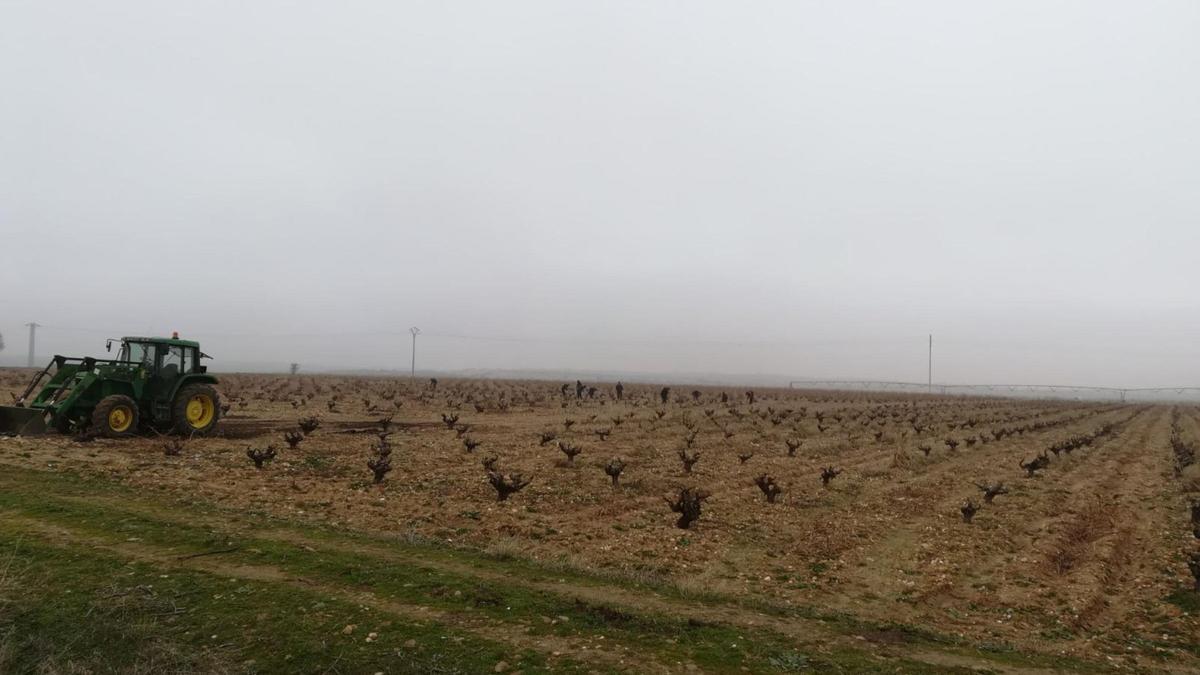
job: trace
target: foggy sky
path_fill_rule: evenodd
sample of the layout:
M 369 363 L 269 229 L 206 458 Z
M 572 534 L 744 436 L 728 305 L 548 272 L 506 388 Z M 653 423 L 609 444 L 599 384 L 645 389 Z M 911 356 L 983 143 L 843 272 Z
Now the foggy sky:
M 7 344 L 0 363 L 24 363 L 26 321 L 42 322 L 38 353 L 102 354 L 104 336 L 181 331 L 226 364 L 301 362 L 310 366 L 408 368 L 410 326 L 421 326 L 420 367 L 563 368 L 925 380 L 927 333 L 935 334 L 935 381 L 1141 385 L 1200 384 L 1200 4 L 1193 2 L 515 2 L 0 2 L 0 329 Z

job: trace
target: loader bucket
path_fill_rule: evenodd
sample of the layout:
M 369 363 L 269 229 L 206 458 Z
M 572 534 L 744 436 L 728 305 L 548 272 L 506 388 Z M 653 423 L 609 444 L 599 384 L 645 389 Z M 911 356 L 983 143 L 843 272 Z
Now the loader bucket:
M 40 409 L 8 406 L 0 406 L 0 435 L 37 435 L 46 433 L 47 427 L 45 420 L 46 411 Z

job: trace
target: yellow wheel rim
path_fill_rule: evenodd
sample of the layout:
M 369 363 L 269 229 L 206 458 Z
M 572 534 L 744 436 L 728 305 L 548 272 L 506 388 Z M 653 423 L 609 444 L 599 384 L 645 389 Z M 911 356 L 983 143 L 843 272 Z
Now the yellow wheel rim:
M 186 409 L 186 418 L 189 425 L 194 428 L 201 429 L 207 426 L 212 422 L 215 412 L 215 406 L 213 400 L 208 396 L 204 394 L 198 394 L 191 397 L 188 401 Z
M 111 410 L 108 417 L 108 422 L 111 430 L 118 433 L 127 431 L 133 423 L 133 413 L 131 409 L 123 405 L 118 405 Z

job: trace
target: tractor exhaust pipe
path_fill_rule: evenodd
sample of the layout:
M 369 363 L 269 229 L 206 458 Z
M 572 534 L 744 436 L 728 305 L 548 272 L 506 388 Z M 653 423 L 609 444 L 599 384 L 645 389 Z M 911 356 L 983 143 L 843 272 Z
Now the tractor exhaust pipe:
M 47 433 L 47 425 L 45 420 L 46 412 L 41 409 L 7 406 L 0 406 L 0 435 L 14 435 L 29 436 Z

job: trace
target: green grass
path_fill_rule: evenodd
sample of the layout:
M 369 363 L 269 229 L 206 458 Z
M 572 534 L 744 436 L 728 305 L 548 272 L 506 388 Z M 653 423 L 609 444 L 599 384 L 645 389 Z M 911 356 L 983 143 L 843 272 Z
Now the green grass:
M 221 556 L 222 562 L 272 566 L 330 587 L 370 591 L 384 598 L 465 614 L 480 614 L 497 622 L 510 623 L 520 619 L 533 619 L 526 630 L 530 635 L 579 636 L 603 635 L 627 645 L 635 645 L 668 662 L 689 661 L 709 670 L 726 671 L 747 667 L 754 671 L 767 672 L 773 655 L 787 653 L 793 646 L 781 637 L 769 633 L 747 640 L 737 628 L 627 611 L 610 606 L 566 599 L 557 595 L 393 560 L 383 561 L 348 552 L 324 550 L 309 552 L 293 545 L 265 539 L 239 537 L 202 528 L 161 523 L 110 508 L 96 509 L 81 503 L 59 503 L 43 499 L 22 510 L 26 514 L 67 527 L 117 546 L 132 538 L 143 544 L 170 546 L 172 555 L 238 548 Z M 843 668 L 854 662 L 855 672 L 870 672 L 877 669 L 863 656 L 845 650 L 836 657 Z M 12 492 L 0 495 L 0 507 L 13 508 Z M 817 657 L 808 658 L 815 667 L 833 667 L 833 662 Z M 19 529 L 0 524 L 0 535 L 19 536 Z M 551 623 L 540 619 L 552 617 Z
M 469 673 L 490 671 L 496 662 L 507 659 L 532 673 L 549 669 L 541 655 L 526 651 L 516 655 L 510 645 L 484 640 L 430 621 L 402 621 L 359 606 L 279 584 L 242 581 L 177 568 L 170 570 L 76 547 L 61 547 L 34 541 L 7 528 L 0 529 L 0 549 L 21 562 L 2 589 L 4 601 L 0 608 L 0 672 L 77 672 L 320 672 L 333 667 L 342 672 Z M 577 663 L 560 661 L 554 665 L 559 673 L 587 670 Z M 358 626 L 350 635 L 343 632 L 348 624 Z M 365 640 L 369 632 L 379 633 L 370 643 Z
M 1181 609 L 1192 614 L 1200 614 L 1200 592 L 1190 589 L 1181 589 L 1168 596 L 1167 600 Z
M 898 657 L 880 658 L 867 649 L 843 648 L 825 642 L 819 630 L 804 640 L 772 632 L 693 620 L 602 602 L 589 602 L 528 586 L 529 582 L 566 582 L 595 589 L 615 586 L 614 580 L 516 558 L 490 556 L 415 540 L 403 542 L 268 519 L 241 519 L 237 528 L 211 527 L 179 517 L 181 510 L 205 516 L 230 516 L 209 505 L 159 502 L 112 483 L 68 475 L 15 469 L 0 479 L 0 508 L 58 526 L 116 548 L 133 543 L 173 556 L 234 548 L 218 557 L 222 563 L 270 568 L 311 583 L 312 590 L 297 590 L 295 584 L 255 583 L 236 593 L 225 578 L 172 565 L 167 577 L 156 582 L 163 570 L 78 544 L 42 544 L 17 521 L 0 524 L 0 544 L 17 548 L 38 580 L 26 588 L 11 634 L 16 636 L 18 666 L 46 656 L 46 636 L 95 609 L 84 601 L 98 593 L 83 580 L 99 579 L 134 587 L 133 578 L 152 583 L 163 598 L 188 598 L 186 615 L 171 615 L 167 631 L 159 621 L 143 626 L 145 613 L 105 622 L 90 638 L 73 641 L 69 653 L 54 658 L 87 658 L 98 644 L 136 644 L 141 658 L 217 659 L 238 672 L 285 670 L 295 662 L 336 663 L 347 672 L 482 672 L 502 659 L 514 665 L 514 648 L 436 623 L 410 623 L 346 600 L 347 595 L 365 590 L 390 601 L 433 608 L 467 622 L 519 628 L 523 635 L 576 639 L 603 636 L 661 664 L 691 663 L 710 671 L 790 672 L 807 670 L 837 672 L 967 672 Z M 905 626 L 873 624 L 810 610 L 737 602 L 770 615 L 820 619 L 820 628 L 848 635 L 881 630 L 903 637 L 903 643 L 998 663 L 1093 671 L 1091 664 L 1006 650 L 981 650 L 943 636 Z M 715 607 L 731 599 L 685 597 L 670 586 L 645 585 L 664 597 Z M 83 584 L 68 603 L 36 603 L 62 585 Z M 365 644 L 365 634 L 386 619 L 389 653 L 381 655 L 383 640 Z M 543 654 L 520 653 L 521 667 L 530 672 L 547 667 Z M 269 529 L 282 529 L 304 537 L 310 548 L 266 536 Z M 427 653 L 394 647 L 409 640 L 444 647 Z M 267 637 L 287 629 L 286 645 L 271 647 Z M 568 673 L 580 665 L 556 658 L 554 669 Z M 214 670 L 211 664 L 184 662 L 182 670 Z M 472 572 L 500 574 L 514 583 L 475 576 Z M 361 626 L 350 638 L 339 633 L 348 623 Z M 212 633 L 233 646 L 214 650 Z M 436 563 L 451 562 L 467 570 L 453 573 Z M 118 504 L 87 500 L 96 496 L 118 499 Z

